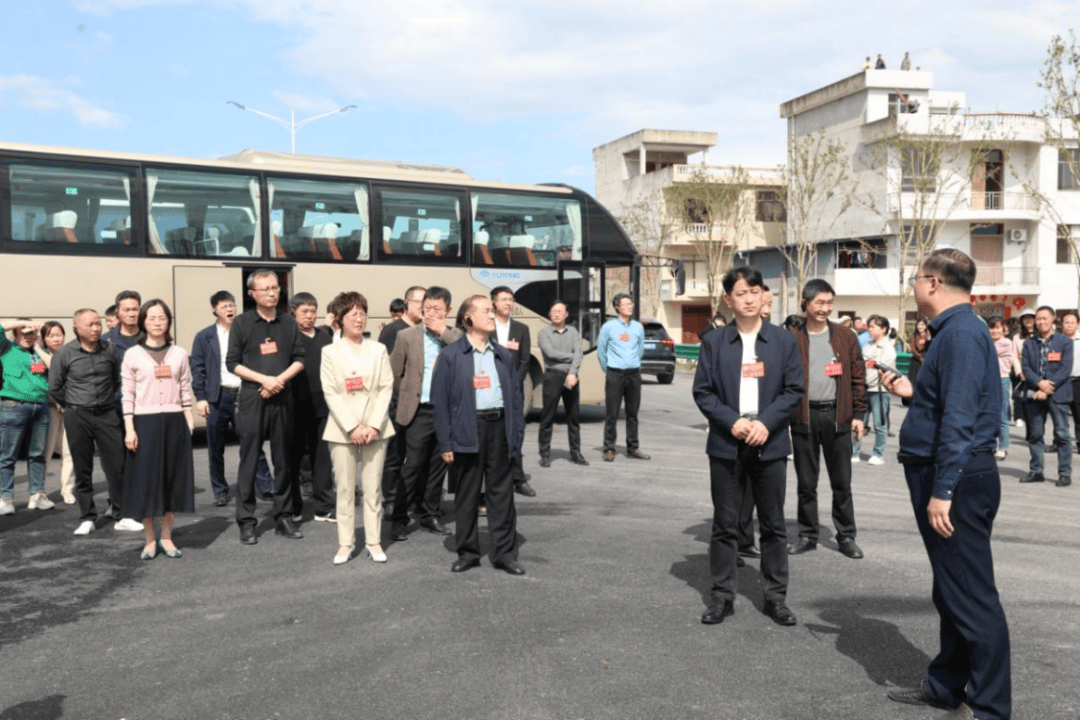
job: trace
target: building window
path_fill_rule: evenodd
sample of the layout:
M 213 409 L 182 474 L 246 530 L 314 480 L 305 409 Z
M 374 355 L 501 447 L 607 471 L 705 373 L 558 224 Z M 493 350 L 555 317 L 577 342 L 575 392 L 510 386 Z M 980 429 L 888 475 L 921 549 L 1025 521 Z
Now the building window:
M 786 209 L 779 192 L 772 190 L 758 190 L 756 196 L 756 220 L 759 222 L 786 222 Z
M 703 202 L 689 197 L 685 202 L 685 217 L 690 223 L 697 224 L 704 224 L 708 223 L 708 216 L 709 214 L 707 206 Z
M 1058 190 L 1075 190 L 1080 189 L 1080 180 L 1077 176 L 1080 172 L 1080 150 L 1075 148 L 1059 150 L 1058 171 Z
M 938 172 L 938 160 L 933 148 L 928 147 L 903 148 L 901 160 L 901 169 L 902 173 L 901 188 L 902 192 L 909 192 L 932 193 L 936 192 L 936 180 Z
M 878 237 L 840 242 L 837 246 L 837 268 L 842 269 L 884 269 L 888 267 L 887 251 L 888 247 L 887 239 Z
M 1073 260 L 1071 233 L 1071 226 L 1063 225 L 1059 225 L 1057 233 L 1057 243 L 1056 260 L 1057 264 L 1072 264 Z

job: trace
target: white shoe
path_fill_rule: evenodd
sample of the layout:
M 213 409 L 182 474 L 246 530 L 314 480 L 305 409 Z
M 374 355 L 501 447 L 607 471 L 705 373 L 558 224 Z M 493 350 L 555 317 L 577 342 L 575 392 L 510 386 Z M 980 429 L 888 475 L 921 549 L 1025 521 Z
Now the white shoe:
M 124 518 L 115 523 L 114 529 L 122 531 L 130 531 L 135 532 L 142 531 L 144 528 L 143 524 L 130 518 Z
M 33 509 L 46 510 L 54 508 L 55 504 L 50 500 L 44 492 L 31 495 L 28 505 L 28 509 Z
M 74 535 L 83 536 L 90 534 L 95 529 L 95 525 L 93 521 L 88 520 L 82 522 L 73 533 Z
M 333 561 L 333 565 L 341 565 L 347 563 L 352 557 L 352 548 L 348 548 L 348 552 L 343 555 L 339 554 L 335 554 Z
M 323 523 L 336 524 L 337 520 L 334 513 L 332 512 L 327 515 L 314 515 L 314 522 L 319 523 Z
M 387 558 L 380 545 L 369 546 L 365 545 L 365 552 L 375 563 L 383 563 L 387 562 Z
M 0 500 L 0 515 L 11 515 L 15 514 L 15 509 L 14 505 L 11 501 L 6 498 Z
M 63 502 L 69 505 L 73 505 L 76 503 L 76 499 L 74 495 L 69 493 L 63 493 Z
M 291 516 L 291 519 L 293 523 L 301 523 L 303 520 L 303 515 L 299 514 Z
M 995 458 L 999 460 L 1005 460 L 1007 457 L 1007 451 L 1001 450 L 995 451 Z
M 861 461 L 859 456 L 853 456 L 851 461 L 853 464 L 858 463 Z
M 873 456 L 867 460 L 867 463 L 871 465 L 884 465 L 884 461 L 882 457 L 878 456 Z
M 1023 429 L 1025 426 L 1025 421 L 1021 419 L 1017 419 L 1016 422 L 1016 427 L 1019 429 Z

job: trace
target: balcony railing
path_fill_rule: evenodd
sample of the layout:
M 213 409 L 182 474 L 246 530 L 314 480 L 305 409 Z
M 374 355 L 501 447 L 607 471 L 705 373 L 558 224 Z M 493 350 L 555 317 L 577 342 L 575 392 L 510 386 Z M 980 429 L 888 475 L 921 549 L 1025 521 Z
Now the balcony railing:
M 997 265 L 982 263 L 977 263 L 977 272 L 975 282 L 975 287 L 986 286 L 1015 286 L 1019 285 L 1034 286 L 1039 285 L 1040 277 L 1040 269 L 1036 267 L 1005 267 Z
M 726 165 L 696 165 L 678 164 L 673 166 L 676 179 L 701 173 L 707 176 L 717 176 L 733 180 L 740 171 L 745 174 L 747 179 L 760 178 L 766 178 L 785 179 L 785 170 L 784 166 L 770 167 L 750 167 Z
M 977 192 L 973 191 L 971 195 L 970 208 L 977 210 L 1025 210 L 1038 211 L 1040 207 L 1038 200 L 1023 192 L 1010 191 L 1002 192 Z

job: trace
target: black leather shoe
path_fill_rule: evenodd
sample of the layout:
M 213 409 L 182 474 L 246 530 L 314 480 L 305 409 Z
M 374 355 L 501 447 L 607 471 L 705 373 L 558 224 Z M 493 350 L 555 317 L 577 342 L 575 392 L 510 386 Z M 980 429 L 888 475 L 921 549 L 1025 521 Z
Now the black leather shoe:
M 736 560 L 737 562 L 737 568 L 741 568 L 746 566 L 746 564 L 745 560 L 741 557 L 737 556 Z
M 480 561 L 476 559 L 468 560 L 470 559 L 459 559 L 454 562 L 450 570 L 455 573 L 461 573 L 480 565 Z
M 215 495 L 213 503 L 214 506 L 219 507 L 227 506 L 228 502 L 228 493 L 220 493 Z
M 528 481 L 523 481 L 523 482 L 515 486 L 515 492 L 527 497 L 536 497 L 536 491 L 529 485 Z
M 952 706 L 928 696 L 921 685 L 913 688 L 904 688 L 896 687 L 890 688 L 887 694 L 889 699 L 897 702 L 912 705 L 923 705 L 941 709 L 952 710 Z
M 540 467 L 545 468 L 549 468 L 551 464 L 550 457 L 546 456 L 541 456 L 539 463 Z
M 645 460 L 649 460 L 652 458 L 637 448 L 636 450 L 630 451 L 627 452 L 627 457 L 635 459 Z
M 255 545 L 258 541 L 256 536 L 254 526 L 245 526 L 240 527 L 240 543 L 247 545 Z
M 864 553 L 852 538 L 844 538 L 839 540 L 838 541 L 839 551 L 846 556 L 853 559 L 861 559 L 864 557 Z
M 1055 484 L 1058 487 L 1065 487 L 1071 485 L 1071 478 L 1067 476 L 1060 476 Z
M 392 525 L 389 536 L 392 541 L 404 541 L 408 539 L 407 529 L 405 525 L 395 523 Z
M 614 462 L 615 452 L 610 450 L 603 453 L 603 460 L 606 462 Z
M 257 500 L 262 501 L 273 501 L 274 499 L 273 494 L 269 494 L 260 492 L 261 491 L 256 491 L 256 496 Z
M 797 624 L 796 617 L 783 601 L 766 601 L 764 607 L 764 613 L 776 623 L 783 626 L 793 626 Z
M 725 618 L 734 614 L 733 600 L 728 600 L 718 605 L 711 605 L 701 617 L 702 624 L 712 625 L 722 623 Z
M 788 547 L 788 555 L 797 555 L 817 549 L 817 542 L 808 538 L 800 537 L 796 544 Z
M 421 521 L 420 526 L 429 532 L 440 535 L 450 535 L 453 533 L 438 520 L 434 518 L 430 518 Z
M 275 534 L 283 536 L 290 539 L 299 539 L 303 538 L 303 534 L 295 525 L 291 519 L 286 516 L 276 521 Z
M 739 556 L 747 558 L 752 558 L 754 559 L 761 558 L 761 553 L 755 546 L 751 545 L 751 546 L 744 548 L 740 548 L 738 552 Z
M 571 456 L 571 462 L 578 465 L 584 466 L 588 466 L 589 462 L 579 453 L 572 453 Z
M 1042 482 L 1046 479 L 1042 473 L 1029 472 L 1025 477 L 1021 478 L 1019 482 L 1024 483 Z
M 512 575 L 518 576 L 525 575 L 526 573 L 525 569 L 517 562 L 513 560 L 501 560 L 493 563 L 493 567 Z

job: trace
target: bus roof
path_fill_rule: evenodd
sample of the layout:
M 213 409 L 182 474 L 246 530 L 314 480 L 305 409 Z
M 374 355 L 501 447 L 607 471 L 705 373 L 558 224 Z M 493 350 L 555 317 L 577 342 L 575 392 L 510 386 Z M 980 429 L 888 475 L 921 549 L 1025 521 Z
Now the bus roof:
M 565 187 L 549 185 L 544 186 L 475 180 L 460 168 L 439 165 L 312 155 L 301 155 L 272 151 L 246 149 L 216 160 L 58 146 L 10 142 L 0 142 L 0 152 L 8 152 L 65 156 L 73 159 L 190 165 L 213 168 L 273 171 L 301 174 L 354 177 L 392 181 L 420 182 L 491 189 L 541 191 L 558 194 L 570 194 L 574 191 Z

